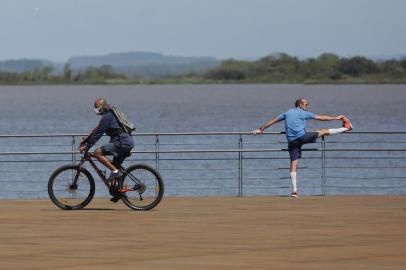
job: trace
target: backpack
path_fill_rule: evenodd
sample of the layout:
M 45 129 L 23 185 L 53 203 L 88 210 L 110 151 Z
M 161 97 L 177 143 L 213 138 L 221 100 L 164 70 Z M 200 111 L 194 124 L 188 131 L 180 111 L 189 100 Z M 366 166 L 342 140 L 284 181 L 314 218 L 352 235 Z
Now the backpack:
M 116 107 L 115 106 L 111 106 L 111 109 L 116 119 L 123 130 L 125 132 L 129 134 L 136 129 L 135 124 L 131 122 L 123 112 Z

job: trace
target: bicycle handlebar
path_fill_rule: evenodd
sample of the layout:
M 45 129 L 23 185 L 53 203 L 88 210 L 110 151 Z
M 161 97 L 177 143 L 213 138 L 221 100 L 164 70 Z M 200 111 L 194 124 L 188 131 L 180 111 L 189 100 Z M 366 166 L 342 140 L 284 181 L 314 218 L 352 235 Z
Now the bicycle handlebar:
M 89 152 L 89 149 L 86 149 L 83 153 L 83 157 L 85 158 L 89 156 L 91 157 L 95 155 L 94 154 L 93 152 Z M 79 150 L 80 150 L 80 147 L 76 148 Z

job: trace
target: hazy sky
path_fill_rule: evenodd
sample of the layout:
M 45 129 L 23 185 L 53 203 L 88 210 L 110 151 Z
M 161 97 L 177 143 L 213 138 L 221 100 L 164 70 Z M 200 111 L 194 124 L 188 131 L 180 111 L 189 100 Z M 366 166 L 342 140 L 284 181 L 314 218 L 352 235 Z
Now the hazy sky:
M 220 58 L 244 58 L 262 56 L 276 52 L 283 52 L 302 57 L 317 56 L 324 52 L 332 52 L 344 56 L 359 54 L 367 56 L 406 54 L 406 0 L 400 0 L 0 0 L 0 60 L 26 58 L 38 58 L 64 61 L 74 55 L 96 55 L 114 52 L 145 51 L 158 52 L 169 55 L 194 56 L 214 56 Z

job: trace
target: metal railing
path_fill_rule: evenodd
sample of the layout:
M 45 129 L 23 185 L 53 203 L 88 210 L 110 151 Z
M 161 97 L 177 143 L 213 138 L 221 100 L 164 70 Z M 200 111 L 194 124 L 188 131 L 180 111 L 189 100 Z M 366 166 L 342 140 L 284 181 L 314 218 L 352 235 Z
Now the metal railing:
M 268 132 L 261 136 L 254 137 L 248 132 L 191 132 L 189 133 L 138 133 L 133 135 L 136 145 L 126 163 L 147 163 L 157 168 L 165 180 L 167 195 L 179 196 L 188 195 L 224 195 L 228 196 L 263 195 L 287 195 L 290 187 L 289 170 L 289 158 L 284 132 Z M 354 132 L 322 138 L 317 143 L 303 146 L 303 159 L 299 161 L 298 182 L 301 193 L 315 195 L 344 194 L 406 194 L 406 132 Z M 46 184 L 50 175 L 55 168 L 67 163 L 74 163 L 81 157 L 77 150 L 79 139 L 85 134 L 49 134 L 45 135 L 0 135 L 0 182 L 2 186 L 0 198 L 39 197 L 47 197 Z M 101 196 L 107 195 L 100 187 L 97 194 Z

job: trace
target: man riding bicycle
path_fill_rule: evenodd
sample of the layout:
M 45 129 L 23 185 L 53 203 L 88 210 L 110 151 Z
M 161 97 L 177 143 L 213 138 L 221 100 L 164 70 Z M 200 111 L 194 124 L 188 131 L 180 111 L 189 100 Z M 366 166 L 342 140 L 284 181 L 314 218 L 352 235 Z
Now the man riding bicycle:
M 110 138 L 109 143 L 98 148 L 94 151 L 94 155 L 98 160 L 98 161 L 111 170 L 111 175 L 106 179 L 111 183 L 114 179 L 118 179 L 123 176 L 119 169 L 125 158 L 129 156 L 134 145 L 132 136 L 123 130 L 112 111 L 111 107 L 104 98 L 98 98 L 94 104 L 94 110 L 96 114 L 102 116 L 98 124 L 89 135 L 81 140 L 80 145 L 80 153 L 84 152 L 90 149 L 103 135 L 105 132 Z M 105 155 L 113 155 L 112 163 Z

